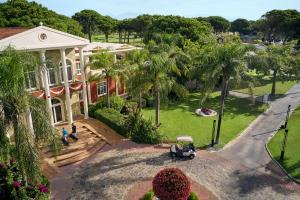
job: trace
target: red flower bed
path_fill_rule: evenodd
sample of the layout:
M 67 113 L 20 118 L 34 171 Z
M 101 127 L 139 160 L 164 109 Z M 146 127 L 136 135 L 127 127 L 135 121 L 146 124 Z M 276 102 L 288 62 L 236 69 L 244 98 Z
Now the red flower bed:
M 206 115 L 211 115 L 212 113 L 212 111 L 211 110 L 206 108 L 202 108 L 201 111 L 203 113 Z
M 153 190 L 156 196 L 157 197 L 161 200 L 186 200 L 189 196 L 191 189 L 191 184 L 188 179 L 187 177 L 180 169 L 176 168 L 168 168 L 159 172 L 154 178 L 152 182 L 153 188 Z

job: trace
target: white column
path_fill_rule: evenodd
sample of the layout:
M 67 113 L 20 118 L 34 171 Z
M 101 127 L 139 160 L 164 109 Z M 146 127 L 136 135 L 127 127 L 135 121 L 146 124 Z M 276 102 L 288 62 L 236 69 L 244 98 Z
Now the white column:
M 88 100 L 89 104 L 92 104 L 91 93 L 91 91 L 90 82 L 87 82 L 88 92 Z
M 45 94 L 47 107 L 48 112 L 50 121 L 51 121 L 51 125 L 54 126 L 54 122 L 53 118 L 52 107 L 50 91 L 48 77 L 47 68 L 46 64 L 45 51 L 41 51 L 40 53 L 41 61 L 43 66 L 42 67 L 43 82 Z
M 73 118 L 71 104 L 70 94 L 68 78 L 67 70 L 66 57 L 65 53 L 65 49 L 60 49 L 61 59 L 62 67 L 64 82 L 65 92 L 66 106 L 68 122 L 70 125 L 73 122 Z
M 80 59 L 81 75 L 82 86 L 83 96 L 84 113 L 84 118 L 87 119 L 88 117 L 88 107 L 87 92 L 85 72 L 84 61 L 83 49 L 81 48 L 79 49 Z

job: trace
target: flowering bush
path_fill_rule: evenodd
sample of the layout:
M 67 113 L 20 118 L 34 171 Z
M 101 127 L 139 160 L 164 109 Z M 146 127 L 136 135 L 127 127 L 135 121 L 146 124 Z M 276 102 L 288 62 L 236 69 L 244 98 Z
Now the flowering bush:
M 159 172 L 154 178 L 152 183 L 153 187 L 154 194 L 161 200 L 186 200 L 189 196 L 191 189 L 191 184 L 188 179 L 186 175 L 180 170 L 177 168 L 168 168 Z
M 49 184 L 48 180 L 44 177 L 41 178 L 41 182 L 37 185 L 25 184 L 25 181 L 15 162 L 12 159 L 10 162 L 4 163 L 0 163 L 0 199 L 28 199 L 45 200 L 49 199 Z
M 206 115 L 211 115 L 212 113 L 211 109 L 203 108 L 202 107 L 201 112 L 204 113 Z

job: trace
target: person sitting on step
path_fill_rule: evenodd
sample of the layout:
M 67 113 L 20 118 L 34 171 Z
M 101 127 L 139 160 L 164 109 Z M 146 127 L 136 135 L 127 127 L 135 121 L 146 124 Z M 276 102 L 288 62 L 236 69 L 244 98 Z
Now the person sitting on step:
M 63 127 L 62 130 L 62 135 L 63 133 L 62 137 L 62 141 L 65 145 L 69 145 L 69 143 L 67 139 L 68 135 L 68 131 Z
M 77 141 L 78 140 L 77 135 L 77 128 L 75 124 L 73 122 L 72 125 L 72 134 L 71 132 L 70 136 L 72 139 Z

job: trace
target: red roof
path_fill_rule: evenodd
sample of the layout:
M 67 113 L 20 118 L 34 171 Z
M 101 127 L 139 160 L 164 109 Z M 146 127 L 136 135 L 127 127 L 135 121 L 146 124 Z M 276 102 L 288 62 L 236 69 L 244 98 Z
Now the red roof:
M 0 40 L 6 38 L 17 34 L 25 31 L 29 29 L 30 28 L 16 27 L 7 27 L 5 28 L 0 28 Z

